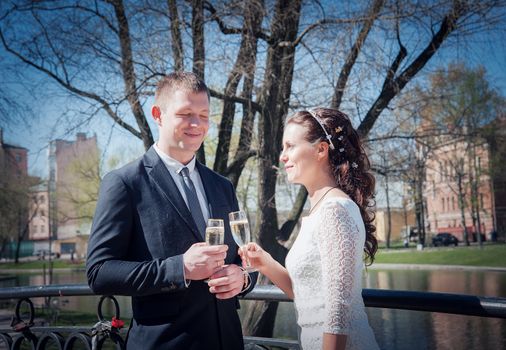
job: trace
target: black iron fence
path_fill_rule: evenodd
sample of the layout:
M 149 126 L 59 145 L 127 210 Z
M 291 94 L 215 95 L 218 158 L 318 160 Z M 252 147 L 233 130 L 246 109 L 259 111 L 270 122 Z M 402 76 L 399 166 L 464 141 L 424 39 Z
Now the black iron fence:
M 107 348 L 118 349 L 125 349 L 123 324 L 120 318 L 120 308 L 114 296 L 101 296 L 97 308 L 98 322 L 88 327 L 42 327 L 34 326 L 35 310 L 31 298 L 46 297 L 90 296 L 94 294 L 87 285 L 46 285 L 44 286 L 35 286 L 4 288 L 0 289 L 0 300 L 15 300 L 16 304 L 10 327 L 0 328 L 0 349 L 31 349 L 35 350 L 52 349 L 68 350 L 77 348 L 82 349 L 103 349 L 107 343 Z M 443 293 L 403 291 L 372 289 L 363 289 L 364 304 L 368 307 L 373 307 L 436 312 L 506 319 L 506 298 Z M 291 301 L 279 289 L 273 286 L 258 286 L 243 299 L 250 300 L 279 301 Z M 261 348 L 268 346 L 275 346 L 287 349 L 300 349 L 297 341 L 284 339 L 251 337 L 246 336 L 244 340 L 246 345 Z M 111 320 L 107 320 L 103 317 L 102 310 L 103 301 L 110 299 L 114 306 L 114 315 Z

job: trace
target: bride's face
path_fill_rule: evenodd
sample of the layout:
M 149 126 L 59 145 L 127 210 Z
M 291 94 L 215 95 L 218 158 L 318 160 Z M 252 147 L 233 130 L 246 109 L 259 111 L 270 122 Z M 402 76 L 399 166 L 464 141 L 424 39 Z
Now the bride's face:
M 312 182 L 319 172 L 321 165 L 318 161 L 318 154 L 317 145 L 310 143 L 305 139 L 307 131 L 306 127 L 293 123 L 288 123 L 285 128 L 282 145 L 282 152 L 280 156 L 280 160 L 284 165 L 288 181 L 306 186 Z

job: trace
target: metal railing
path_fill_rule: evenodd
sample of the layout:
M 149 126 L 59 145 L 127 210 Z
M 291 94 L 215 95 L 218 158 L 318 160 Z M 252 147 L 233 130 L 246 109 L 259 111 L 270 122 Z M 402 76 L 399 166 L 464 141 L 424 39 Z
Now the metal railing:
M 44 349 L 48 346 L 55 347 L 59 349 L 72 349 L 79 343 L 87 349 L 101 349 L 106 342 L 112 342 L 115 349 L 124 349 L 125 345 L 123 339 L 124 331 L 120 331 L 121 324 L 104 320 L 101 310 L 102 302 L 108 298 L 114 302 L 115 310 L 115 317 L 119 318 L 119 306 L 114 297 L 108 296 L 102 296 L 99 302 L 98 309 L 99 320 L 93 327 L 35 327 L 33 321 L 35 314 L 30 298 L 45 297 L 91 296 L 95 295 L 87 285 L 54 285 L 0 288 L 0 300 L 11 299 L 17 300 L 11 328 L 0 328 L 0 343 L 4 343 L 8 349 L 20 349 L 23 343 L 28 343 L 33 350 Z M 506 298 L 443 293 L 388 290 L 374 289 L 364 289 L 362 293 L 365 305 L 371 307 L 446 313 L 464 315 L 500 318 L 506 319 Z M 259 300 L 275 302 L 291 302 L 283 292 L 274 286 L 257 286 L 243 299 L 248 300 Z M 297 341 L 283 339 L 254 337 L 244 336 L 244 344 L 254 344 L 262 349 L 266 346 L 276 346 L 288 349 L 300 349 Z M 25 320 L 21 319 L 20 310 L 24 302 L 29 307 L 29 319 Z

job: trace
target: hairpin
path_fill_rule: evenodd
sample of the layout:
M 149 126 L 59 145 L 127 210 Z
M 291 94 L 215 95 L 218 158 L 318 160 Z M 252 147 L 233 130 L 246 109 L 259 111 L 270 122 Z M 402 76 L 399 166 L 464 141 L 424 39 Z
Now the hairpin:
M 351 165 L 353 168 L 357 168 L 358 166 L 358 164 L 354 162 L 353 161 Z
M 340 133 L 343 129 L 341 126 L 339 126 L 335 128 L 335 130 L 336 134 Z
M 319 124 L 323 130 L 326 136 L 325 136 L 329 143 L 331 149 L 334 150 L 335 148 L 335 147 L 331 139 L 332 137 L 326 130 L 323 124 L 319 118 L 316 115 L 314 111 L 309 110 L 308 112 Z
M 344 148 L 340 148 L 339 151 L 340 152 L 344 152 Z
M 343 140 L 343 136 L 342 135 L 338 137 L 338 140 L 341 141 Z

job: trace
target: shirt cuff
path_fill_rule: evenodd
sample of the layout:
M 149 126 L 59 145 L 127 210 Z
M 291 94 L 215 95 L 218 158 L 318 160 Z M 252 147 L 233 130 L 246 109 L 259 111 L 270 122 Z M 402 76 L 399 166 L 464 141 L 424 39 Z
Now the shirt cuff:
M 191 280 L 187 279 L 186 278 L 184 264 L 183 262 L 182 266 L 183 274 L 184 284 L 186 288 L 188 288 L 191 282 Z

